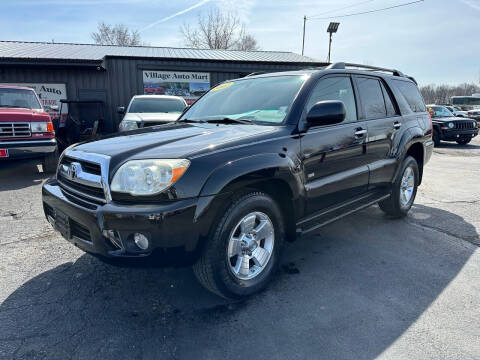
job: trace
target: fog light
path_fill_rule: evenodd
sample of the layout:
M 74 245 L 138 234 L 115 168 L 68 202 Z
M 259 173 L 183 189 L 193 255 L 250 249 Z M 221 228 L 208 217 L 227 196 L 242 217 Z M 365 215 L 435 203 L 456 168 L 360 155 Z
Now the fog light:
M 134 236 L 134 241 L 135 243 L 140 249 L 145 250 L 148 248 L 149 244 L 148 238 L 144 235 L 140 233 L 135 233 Z

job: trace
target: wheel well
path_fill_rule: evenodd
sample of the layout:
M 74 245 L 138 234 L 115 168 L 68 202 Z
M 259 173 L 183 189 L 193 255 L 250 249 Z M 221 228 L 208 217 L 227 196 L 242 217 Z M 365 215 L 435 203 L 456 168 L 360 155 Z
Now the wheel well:
M 295 211 L 293 201 L 293 193 L 289 186 L 285 181 L 277 179 L 273 179 L 268 179 L 249 183 L 246 187 L 238 187 L 238 184 L 242 183 L 242 181 L 235 181 L 227 186 L 222 192 L 232 192 L 236 195 L 240 196 L 248 192 L 255 191 L 260 191 L 270 196 L 279 206 L 283 215 L 286 228 L 286 241 L 292 241 L 296 238 L 295 215 Z
M 424 152 L 423 145 L 420 143 L 413 143 L 409 148 L 406 153 L 406 156 L 412 156 L 417 161 L 419 169 L 419 173 L 420 177 L 418 186 L 419 185 L 420 185 L 422 180 L 423 174 L 424 156 Z

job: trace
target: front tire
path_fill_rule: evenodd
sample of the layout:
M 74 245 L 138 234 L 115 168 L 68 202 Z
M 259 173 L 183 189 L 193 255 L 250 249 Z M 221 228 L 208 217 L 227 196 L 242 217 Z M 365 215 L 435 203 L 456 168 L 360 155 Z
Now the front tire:
M 194 265 L 195 275 L 203 286 L 212 292 L 224 298 L 235 299 L 251 295 L 260 291 L 268 284 L 279 264 L 281 251 L 285 237 L 284 222 L 280 209 L 273 199 L 261 192 L 252 192 L 232 202 L 222 218 L 213 226 L 210 237 L 207 241 L 200 257 Z
M 380 202 L 379 203 L 380 208 L 388 215 L 395 218 L 405 217 L 413 204 L 416 194 L 419 181 L 419 170 L 417 161 L 412 156 L 407 156 L 402 163 L 400 171 L 392 187 L 392 192 L 390 197 Z
M 42 168 L 44 173 L 50 174 L 55 173 L 57 168 L 59 157 L 58 147 L 57 149 L 56 147 L 55 151 L 49 154 L 43 158 L 42 163 Z
M 461 139 L 456 141 L 457 143 L 457 144 L 461 145 L 465 145 L 469 143 L 470 143 L 471 139 Z

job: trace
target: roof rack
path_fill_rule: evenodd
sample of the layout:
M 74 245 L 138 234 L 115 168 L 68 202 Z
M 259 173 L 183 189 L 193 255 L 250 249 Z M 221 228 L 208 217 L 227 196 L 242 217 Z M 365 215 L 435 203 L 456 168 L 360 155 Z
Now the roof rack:
M 333 63 L 327 66 L 325 69 L 340 69 L 353 68 L 364 69 L 372 71 L 379 71 L 391 73 L 395 76 L 397 76 L 406 77 L 403 73 L 398 70 L 394 69 L 390 69 L 379 67 L 367 65 L 357 64 L 352 63 L 336 62 L 338 63 Z

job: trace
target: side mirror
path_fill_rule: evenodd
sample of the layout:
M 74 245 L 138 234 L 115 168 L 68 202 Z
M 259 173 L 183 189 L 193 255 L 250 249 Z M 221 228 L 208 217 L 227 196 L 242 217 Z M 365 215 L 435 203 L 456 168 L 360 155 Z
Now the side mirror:
M 119 106 L 117 109 L 117 111 L 118 113 L 123 115 L 123 113 L 124 115 L 126 110 L 124 106 Z
M 313 107 L 312 107 L 307 115 L 307 120 L 308 127 L 328 125 L 339 123 L 345 120 L 346 114 L 346 109 L 343 101 L 331 100 L 317 102 Z

